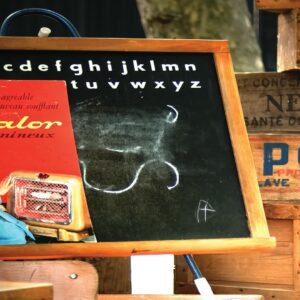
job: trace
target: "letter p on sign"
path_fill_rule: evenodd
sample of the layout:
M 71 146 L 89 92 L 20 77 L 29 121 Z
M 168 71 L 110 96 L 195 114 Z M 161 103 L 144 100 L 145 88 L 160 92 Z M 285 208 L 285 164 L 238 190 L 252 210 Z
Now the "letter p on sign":
M 287 163 L 288 161 L 288 154 L 289 148 L 288 144 L 284 143 L 265 143 L 264 146 L 264 168 L 263 175 L 266 176 L 273 175 L 273 166 L 276 165 L 283 165 Z M 274 150 L 280 150 L 280 157 L 278 158 L 274 157 Z

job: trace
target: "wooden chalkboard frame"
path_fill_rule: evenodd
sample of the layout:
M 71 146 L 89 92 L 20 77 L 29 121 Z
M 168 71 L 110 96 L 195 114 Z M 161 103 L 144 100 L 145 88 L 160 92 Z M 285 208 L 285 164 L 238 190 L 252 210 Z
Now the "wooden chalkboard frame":
M 202 254 L 213 253 L 226 253 L 269 249 L 275 246 L 275 239 L 270 237 L 256 177 L 256 173 L 245 125 L 229 49 L 227 41 L 201 40 L 162 40 L 138 39 L 58 38 L 0 37 L 0 50 L 45 50 L 78 51 L 158 52 L 212 53 L 214 58 L 229 131 L 232 144 L 247 215 L 250 233 L 250 238 L 224 238 L 216 239 L 147 241 L 129 242 L 109 242 L 90 244 L 81 243 L 63 244 L 51 244 L 4 246 L 0 246 L 0 259 L 43 259 L 48 258 L 126 256 L 145 254 L 161 254 L 168 253 L 179 254 L 196 253 Z

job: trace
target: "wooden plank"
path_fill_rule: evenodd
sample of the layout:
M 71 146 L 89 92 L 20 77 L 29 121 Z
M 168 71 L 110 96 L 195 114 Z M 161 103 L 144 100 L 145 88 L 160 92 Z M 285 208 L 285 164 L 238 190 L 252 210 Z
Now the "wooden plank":
M 300 220 L 295 220 L 293 221 L 294 235 L 294 244 L 293 242 L 294 248 L 293 252 L 294 254 L 294 290 L 298 292 L 300 292 Z
M 29 259 L 70 258 L 80 258 L 84 253 L 84 257 L 112 257 L 151 254 L 168 254 L 172 253 L 181 254 L 187 254 L 187 249 L 189 249 L 189 253 L 201 254 L 214 253 L 220 253 L 255 252 L 265 251 L 274 248 L 276 243 L 275 239 L 271 237 L 269 238 L 239 238 L 217 239 L 210 239 L 209 245 L 206 240 L 177 240 L 174 246 L 171 241 L 166 240 L 155 242 L 124 242 L 115 243 L 111 242 L 92 244 L 68 244 L 68 247 L 57 244 L 41 244 L 37 247 L 31 244 L 26 245 L 4 246 L 0 246 L 0 259 L 10 260 L 19 259 L 22 252 L 22 259 Z
M 293 286 L 281 285 L 275 285 L 256 283 L 255 284 L 251 283 L 237 282 L 215 281 L 212 280 L 209 282 L 215 294 L 256 294 L 263 295 L 266 299 L 270 300 L 275 298 L 278 299 L 290 299 L 298 294 L 293 290 Z M 197 289 L 194 283 L 183 283 L 180 285 L 176 286 L 176 293 L 181 294 L 197 294 Z M 291 298 L 286 298 L 283 296 L 288 296 Z M 292 298 L 296 300 L 298 298 Z
M 261 255 L 256 255 L 252 254 L 246 255 L 241 254 L 233 255 L 211 255 L 195 256 L 195 259 L 200 269 L 208 280 L 221 280 L 229 282 L 243 282 L 257 284 L 255 283 L 272 284 L 277 284 L 292 285 L 294 281 L 293 272 L 293 257 L 291 249 L 292 243 L 278 243 L 278 246 L 274 253 L 268 253 Z M 280 253 L 282 245 L 284 253 Z
M 275 237 L 277 242 L 293 242 L 294 240 L 293 221 L 291 220 L 278 220 L 268 219 L 268 224 L 270 232 L 271 235 Z
M 257 294 L 261 294 L 264 298 L 266 300 L 282 299 L 287 300 L 295 300 L 299 299 L 300 294 L 291 289 L 285 288 L 279 287 L 281 286 L 275 287 L 267 287 L 249 286 L 241 284 L 231 285 L 226 284 L 226 285 L 212 283 L 212 287 L 215 293 L 241 294 L 245 293 L 246 294 L 253 294 L 253 293 Z
M 295 300 L 299 299 L 300 294 L 293 289 L 293 286 L 283 285 L 272 285 L 268 284 L 236 282 L 216 281 L 210 281 L 210 284 L 215 294 L 234 294 L 238 295 L 245 294 L 258 294 L 263 296 L 267 300 L 282 299 Z M 177 285 L 176 292 L 180 294 L 193 294 L 197 293 L 197 289 L 194 283 L 182 283 L 181 286 Z
M 259 10 L 263 10 L 278 11 L 287 10 L 295 8 L 300 8 L 300 2 L 297 0 L 256 0 L 256 5 Z
M 300 168 L 298 160 L 300 143 L 300 135 L 287 135 L 282 134 L 274 135 L 251 135 L 249 137 L 256 168 L 258 180 L 263 201 L 275 201 L 300 200 L 299 186 L 300 184 Z
M 199 300 L 204 299 L 199 295 L 98 295 L 98 300 Z M 236 299 L 245 300 L 264 300 L 263 296 L 257 295 L 215 295 L 215 299 L 226 300 L 238 300 Z
M 97 271 L 99 279 L 100 277 L 98 288 L 98 293 L 103 294 L 131 294 L 131 289 L 130 258 L 124 257 L 126 258 L 97 258 L 85 259 L 85 261 L 93 265 Z
M 0 48 L 3 50 L 57 50 L 61 51 L 63 50 L 98 51 L 125 51 L 148 52 L 148 51 L 155 52 L 178 52 L 180 46 L 180 52 L 218 52 L 223 53 L 221 52 L 229 53 L 228 41 L 215 40 L 203 41 L 189 39 L 180 41 L 172 39 L 168 40 L 165 39 L 163 43 L 161 39 L 119 39 L 113 38 L 109 39 L 93 38 L 61 38 L 53 37 L 50 39 L 43 39 L 31 37 L 0 37 Z
M 0 281 L 0 299 L 5 300 L 11 300 L 15 299 L 22 300 L 49 300 L 53 299 L 53 288 L 51 284 L 47 283 L 36 283 L 20 282 L 4 281 Z
M 284 219 L 289 220 L 300 219 L 300 208 L 299 201 L 295 201 L 289 200 L 291 201 L 286 201 L 286 203 L 279 203 L 275 200 L 276 201 L 265 201 L 264 205 L 265 211 L 267 218 L 274 219 Z
M 53 295 L 55 300 L 64 300 L 68 299 L 89 300 L 95 299 L 97 293 L 98 283 L 98 277 L 96 271 L 90 264 L 79 261 L 13 261 L 15 262 L 0 261 L 0 280 L 11 281 L 44 282 L 51 283 L 53 286 Z
M 299 9 L 295 9 L 291 11 L 278 16 L 278 32 L 277 55 L 277 70 L 280 71 L 295 70 L 299 69 L 300 64 L 299 55 L 299 50 L 300 21 Z
M 295 25 L 296 29 L 296 60 L 297 66 L 299 69 L 300 63 L 300 11 L 298 8 L 297 10 L 293 10 L 293 12 L 295 16 L 295 21 L 293 22 L 297 23 Z
M 274 133 L 278 132 L 282 133 L 287 132 L 300 132 L 300 119 L 299 115 L 300 105 L 300 73 L 294 72 L 277 73 L 273 72 L 267 72 L 265 73 L 236 73 L 236 77 L 238 85 L 246 125 L 247 127 L 248 133 Z

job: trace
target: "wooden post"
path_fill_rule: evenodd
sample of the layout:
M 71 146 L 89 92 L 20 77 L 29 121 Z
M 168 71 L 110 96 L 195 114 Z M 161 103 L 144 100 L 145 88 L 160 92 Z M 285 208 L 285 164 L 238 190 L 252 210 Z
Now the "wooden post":
M 300 9 L 295 9 L 291 11 L 279 15 L 278 20 L 278 39 L 277 62 L 277 67 L 278 71 L 295 70 L 300 69 L 300 19 Z

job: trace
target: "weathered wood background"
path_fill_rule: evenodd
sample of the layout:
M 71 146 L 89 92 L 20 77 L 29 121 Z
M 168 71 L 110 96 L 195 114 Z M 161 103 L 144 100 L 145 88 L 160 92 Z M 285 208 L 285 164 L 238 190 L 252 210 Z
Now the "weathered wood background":
M 237 73 L 236 76 L 247 129 L 249 133 L 261 133 L 292 132 L 296 133 L 300 131 L 300 73 L 295 72 L 285 73 L 265 72 L 267 73 Z

